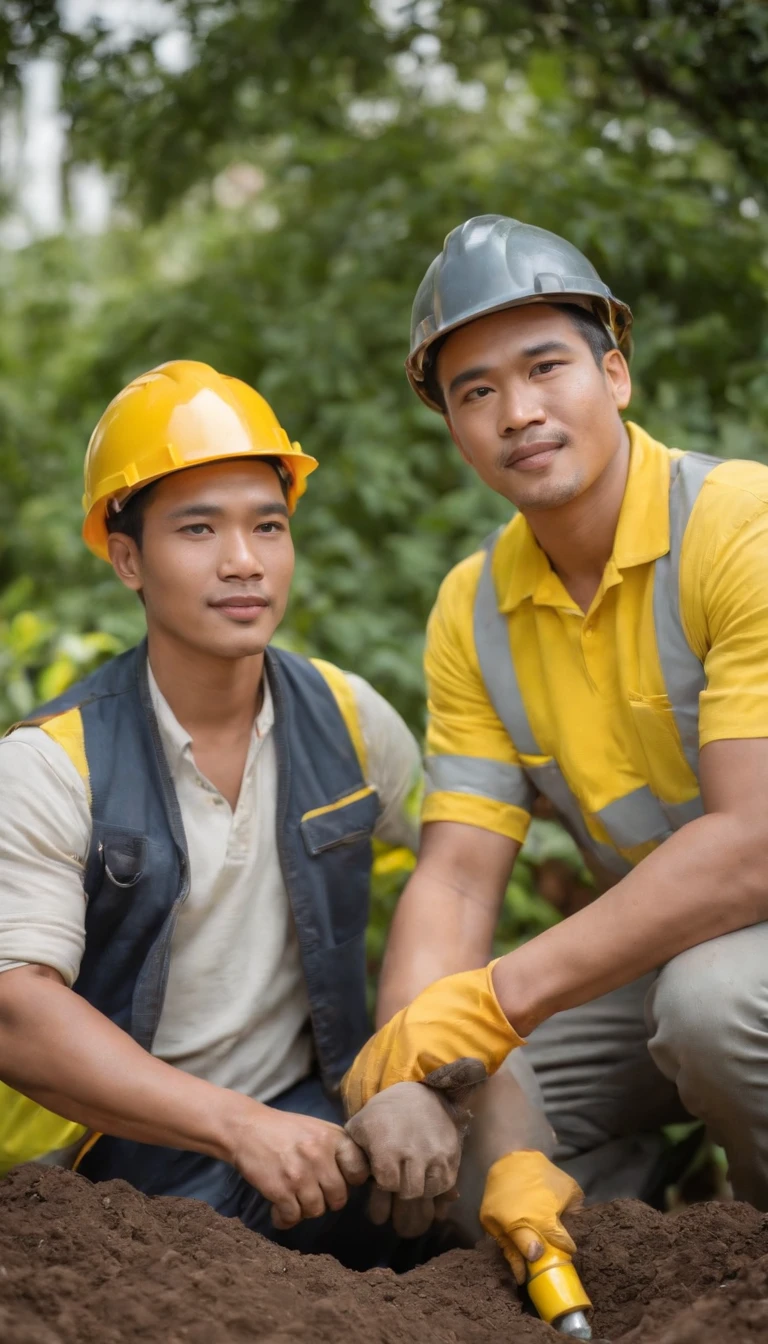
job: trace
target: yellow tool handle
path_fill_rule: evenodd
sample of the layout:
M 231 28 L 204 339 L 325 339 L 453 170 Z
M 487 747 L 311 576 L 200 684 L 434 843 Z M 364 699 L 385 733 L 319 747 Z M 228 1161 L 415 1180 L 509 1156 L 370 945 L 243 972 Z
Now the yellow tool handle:
M 592 1304 L 583 1287 L 569 1255 L 546 1244 L 544 1254 L 528 1266 L 527 1290 L 531 1301 L 541 1318 L 550 1325 L 565 1314 L 591 1309 Z

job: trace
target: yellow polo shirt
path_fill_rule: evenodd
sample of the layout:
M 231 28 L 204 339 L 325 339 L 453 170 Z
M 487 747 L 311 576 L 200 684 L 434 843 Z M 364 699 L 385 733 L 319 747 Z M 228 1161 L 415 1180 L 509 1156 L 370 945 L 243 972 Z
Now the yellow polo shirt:
M 452 569 L 443 583 L 429 622 L 425 663 L 428 692 L 427 760 L 442 755 L 472 757 L 495 764 L 524 766 L 555 758 L 579 804 L 589 831 L 601 843 L 612 844 L 595 813 L 635 789 L 646 786 L 665 803 L 682 803 L 697 795 L 698 783 L 686 761 L 666 692 L 656 644 L 653 614 L 654 561 L 669 551 L 669 473 L 671 457 L 679 456 L 630 423 L 630 468 L 612 553 L 589 611 L 585 615 L 561 583 L 522 515 L 514 516 L 495 546 L 493 572 L 499 608 L 507 616 L 511 653 L 533 735 L 547 757 L 527 758 L 518 751 L 491 704 L 482 678 L 473 639 L 473 607 L 485 553 L 477 552 Z M 704 665 L 707 685 L 700 698 L 699 745 L 720 739 L 768 737 L 768 466 L 735 459 L 716 466 L 705 480 L 685 531 L 680 562 L 681 612 L 688 643 Z M 422 821 L 450 820 L 472 824 L 523 842 L 530 819 L 527 811 L 478 788 L 476 770 L 468 792 L 435 790 L 426 794 Z M 654 845 L 619 851 L 635 863 Z

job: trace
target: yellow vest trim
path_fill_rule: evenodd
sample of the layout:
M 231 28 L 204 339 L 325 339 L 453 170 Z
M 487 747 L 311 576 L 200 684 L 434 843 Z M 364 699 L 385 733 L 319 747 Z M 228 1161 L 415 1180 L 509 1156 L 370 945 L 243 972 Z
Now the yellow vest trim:
M 353 803 L 375 792 L 374 788 L 370 786 L 366 786 L 334 802 L 311 810 L 304 814 L 301 821 L 306 821 L 316 817 L 330 813 Z
M 104 1136 L 102 1132 L 97 1131 L 90 1134 L 79 1150 L 76 1158 L 72 1166 L 72 1170 L 78 1172 L 81 1163 L 86 1156 L 100 1139 Z
M 367 752 L 360 723 L 354 692 L 345 674 L 337 666 L 320 659 L 313 658 L 309 660 L 325 679 L 335 699 L 352 741 L 364 778 L 367 778 Z
M 61 714 L 37 722 L 37 726 L 62 747 L 69 757 L 85 785 L 90 806 L 92 800 L 90 786 L 89 772 L 85 748 L 83 723 L 81 713 L 77 707 Z
M 84 1126 L 60 1117 L 4 1084 L 0 1082 L 0 1178 L 18 1164 L 31 1161 L 61 1153 L 64 1160 L 72 1154 L 67 1152 L 88 1132 Z
M 0 1082 L 0 1176 L 22 1163 L 61 1153 L 63 1161 L 71 1158 L 71 1148 L 88 1132 L 84 1126 L 59 1116 Z M 84 782 L 90 807 L 91 793 L 82 719 L 79 709 L 75 708 L 47 719 L 26 721 L 29 725 L 38 727 L 59 744 L 67 754 Z

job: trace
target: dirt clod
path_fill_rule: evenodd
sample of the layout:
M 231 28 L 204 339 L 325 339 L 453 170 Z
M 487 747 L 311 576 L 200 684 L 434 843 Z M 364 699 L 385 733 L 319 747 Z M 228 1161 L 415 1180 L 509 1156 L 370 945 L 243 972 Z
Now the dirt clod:
M 348 1344 L 555 1344 L 557 1334 L 522 1310 L 504 1262 L 491 1243 L 473 1251 L 451 1251 L 401 1278 L 384 1269 L 356 1275 L 326 1256 L 302 1256 L 277 1247 L 194 1201 L 146 1198 L 121 1181 L 95 1186 L 70 1173 L 30 1165 L 17 1170 L 0 1185 L 0 1338 L 4 1344 L 220 1344 Z M 595 1336 L 624 1344 L 768 1344 L 768 1218 L 742 1204 L 705 1204 L 667 1218 L 632 1200 L 587 1210 L 571 1223 L 580 1247 L 579 1269 L 595 1305 Z

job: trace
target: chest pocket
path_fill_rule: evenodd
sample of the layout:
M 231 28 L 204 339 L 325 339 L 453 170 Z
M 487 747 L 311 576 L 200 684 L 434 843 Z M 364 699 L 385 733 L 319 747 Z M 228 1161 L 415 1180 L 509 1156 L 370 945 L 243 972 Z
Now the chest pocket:
M 88 897 L 86 912 L 86 946 L 81 971 L 97 971 L 99 983 L 120 983 L 129 972 L 129 986 L 170 908 L 178 886 L 178 875 L 168 865 L 174 861 L 158 842 L 133 830 L 100 825 L 94 833 L 94 843 L 86 866 L 85 887 Z M 112 972 L 108 977 L 106 957 Z
M 666 695 L 641 696 L 630 692 L 629 703 L 644 762 L 647 781 L 654 795 L 668 802 L 677 802 L 697 788 L 697 781 L 686 760 L 676 726 L 671 703 Z
M 95 939 L 101 944 L 110 937 L 132 908 L 147 867 L 147 842 L 144 836 L 133 832 L 104 828 L 88 859 L 85 885 L 89 895 L 87 918 L 89 939 Z
M 301 818 L 300 827 L 303 844 L 309 858 L 321 864 L 324 870 L 326 890 L 329 894 L 329 916 L 335 943 L 339 944 L 354 937 L 366 928 L 369 902 L 360 899 L 360 892 L 368 888 L 372 858 L 371 839 L 380 808 L 377 790 L 370 786 L 366 786 L 333 802 L 309 811 Z

